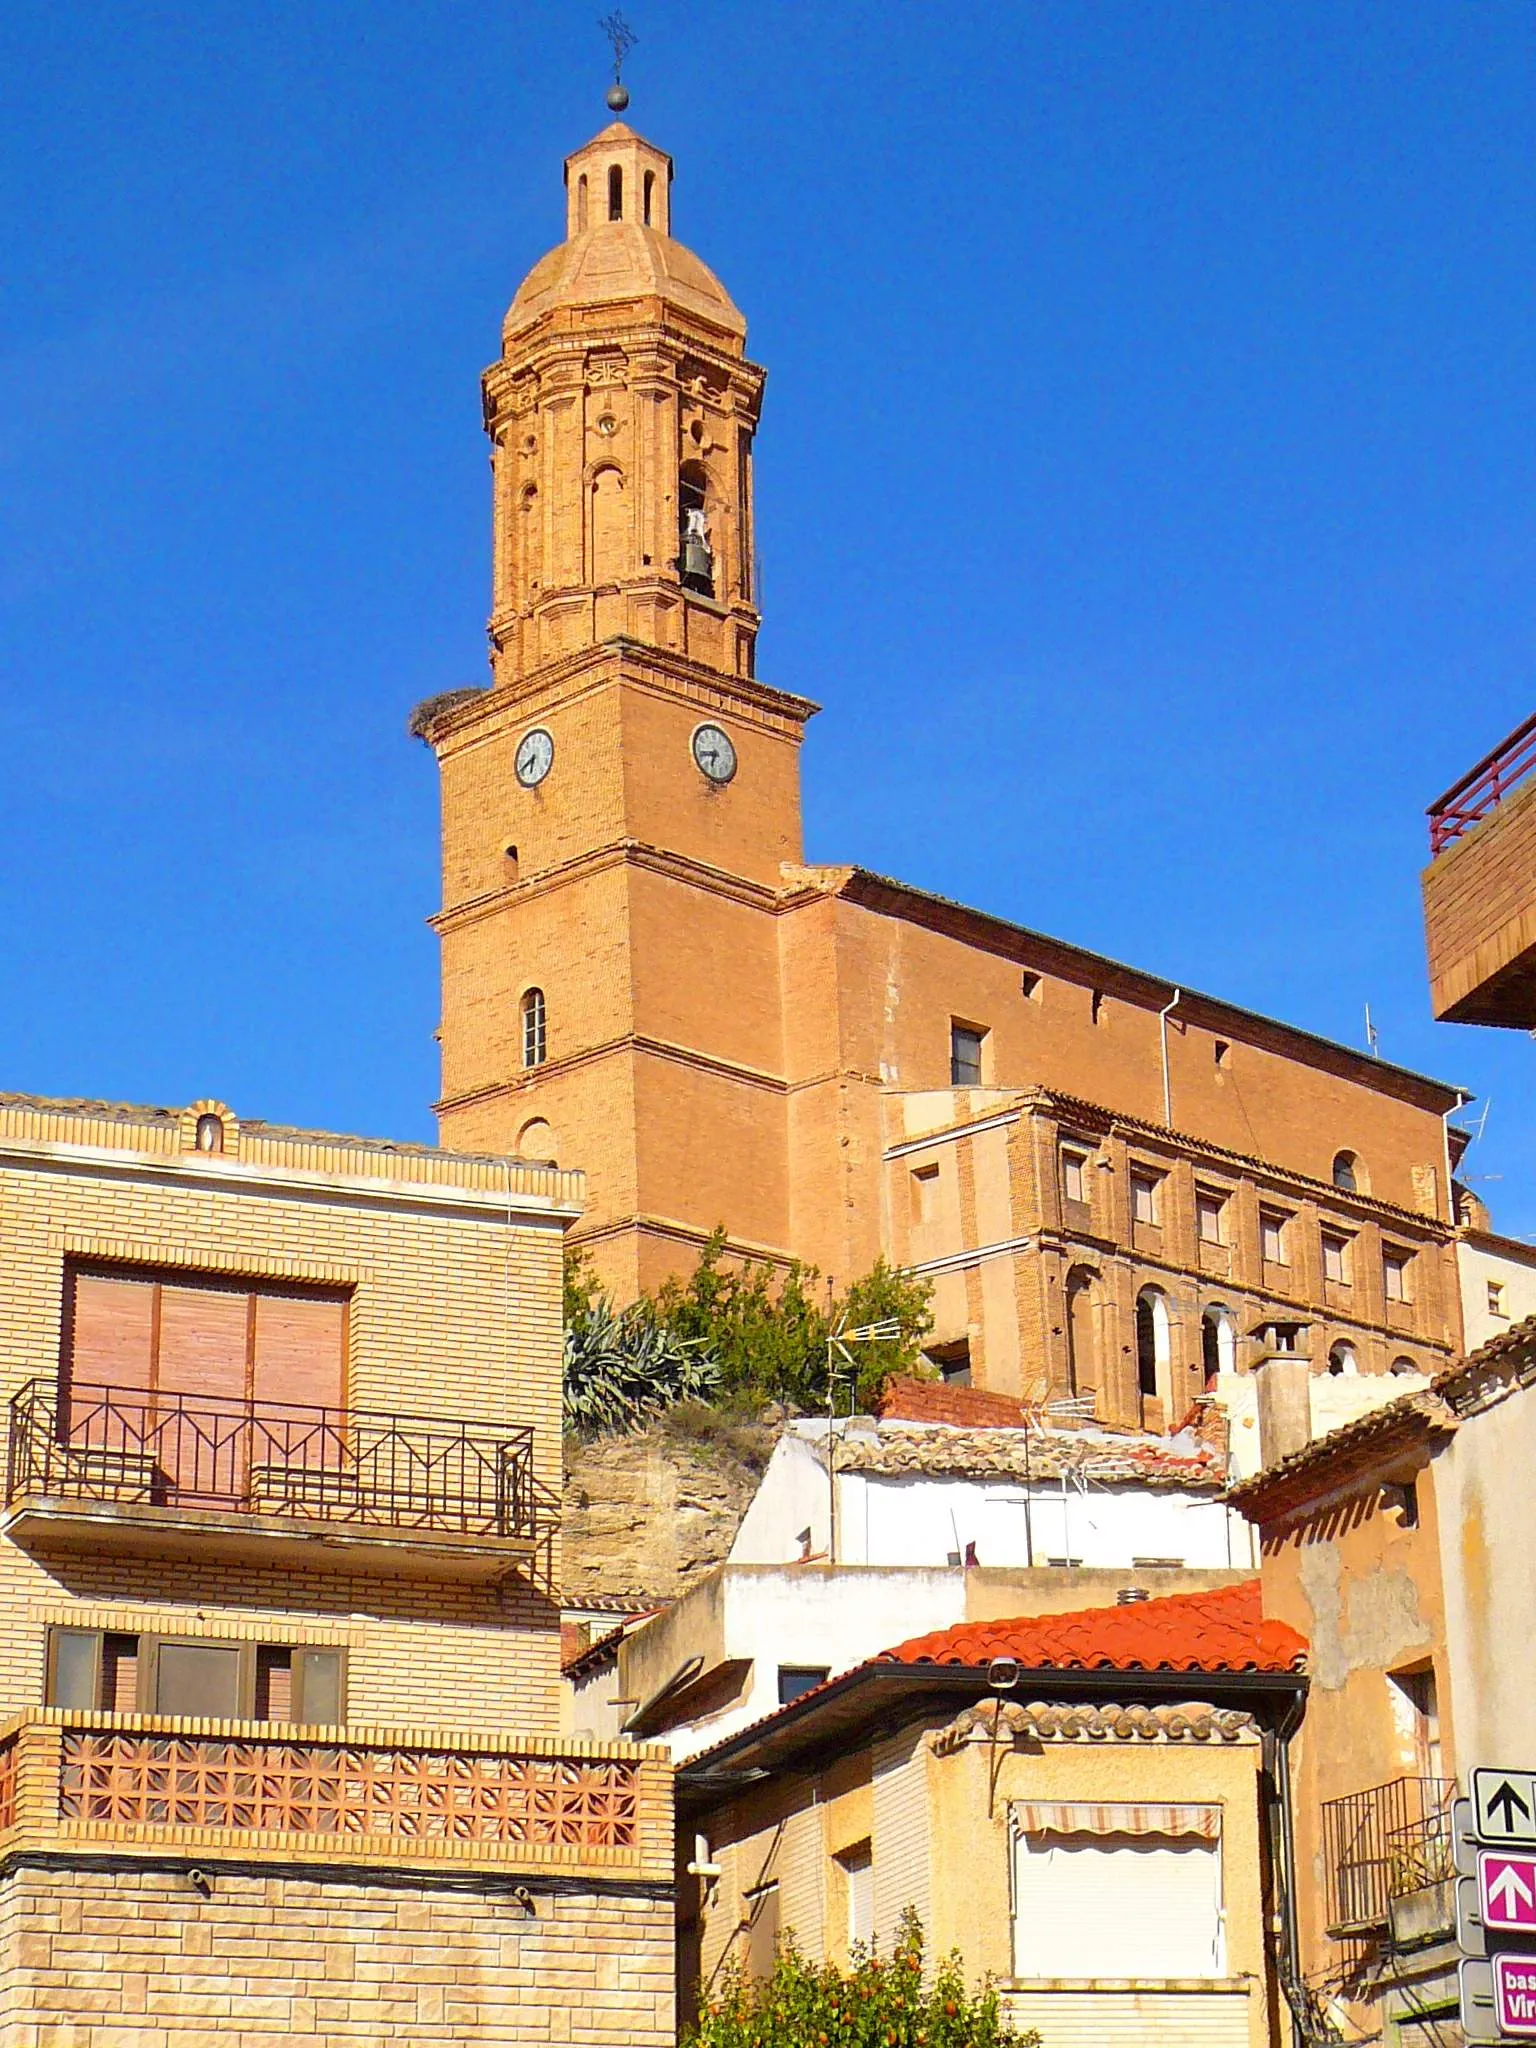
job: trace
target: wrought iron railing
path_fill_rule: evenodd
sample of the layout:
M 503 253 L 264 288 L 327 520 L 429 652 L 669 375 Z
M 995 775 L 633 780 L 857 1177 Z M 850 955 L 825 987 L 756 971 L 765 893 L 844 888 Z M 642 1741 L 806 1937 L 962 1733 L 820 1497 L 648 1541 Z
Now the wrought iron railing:
M 1495 809 L 1536 766 L 1536 714 L 1532 715 L 1428 808 L 1432 856 L 1437 856 L 1450 844 Z
M 409 1415 L 72 1383 L 37 1379 L 11 1398 L 6 1502 L 41 1496 L 161 1508 L 195 1508 L 331 1523 L 532 1540 L 551 1524 L 552 1498 L 533 1473 L 531 1429 L 505 1430 Z
M 1423 1777 L 1401 1777 L 1376 1787 L 1322 1805 L 1326 1919 L 1329 1934 L 1356 1933 L 1386 1925 L 1392 1900 L 1439 1881 L 1450 1870 L 1450 1810 L 1456 1794 L 1456 1781 Z

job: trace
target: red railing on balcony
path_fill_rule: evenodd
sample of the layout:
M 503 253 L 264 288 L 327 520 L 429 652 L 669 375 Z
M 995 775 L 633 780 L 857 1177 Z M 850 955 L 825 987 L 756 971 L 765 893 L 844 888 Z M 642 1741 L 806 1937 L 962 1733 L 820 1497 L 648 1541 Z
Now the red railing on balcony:
M 1449 1874 L 1451 1844 L 1450 1811 L 1457 1792 L 1455 1781 L 1434 1778 L 1400 1777 L 1387 1783 L 1322 1804 L 1326 1927 L 1332 1935 L 1359 1933 L 1386 1926 L 1392 1902 Z
M 130 1390 L 36 1379 L 11 1400 L 6 1503 L 40 1496 L 160 1508 L 190 1508 L 470 1536 L 536 1539 L 550 1526 L 552 1499 L 533 1474 L 531 1429 L 496 1430 L 453 1421 L 371 1411 L 243 1401 L 227 1397 Z
M 1428 808 L 1432 857 L 1437 855 L 1488 814 L 1536 767 L 1536 714 L 1532 715 Z

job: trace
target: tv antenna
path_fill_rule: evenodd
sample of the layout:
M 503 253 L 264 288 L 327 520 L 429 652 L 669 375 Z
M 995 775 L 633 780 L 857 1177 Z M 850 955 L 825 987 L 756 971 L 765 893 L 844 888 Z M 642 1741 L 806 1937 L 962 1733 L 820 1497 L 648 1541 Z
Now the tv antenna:
M 622 113 L 628 108 L 630 96 L 622 81 L 623 62 L 639 40 L 620 10 L 615 10 L 599 22 L 598 26 L 612 46 L 614 58 L 614 82 L 606 94 L 606 104 L 615 113 Z

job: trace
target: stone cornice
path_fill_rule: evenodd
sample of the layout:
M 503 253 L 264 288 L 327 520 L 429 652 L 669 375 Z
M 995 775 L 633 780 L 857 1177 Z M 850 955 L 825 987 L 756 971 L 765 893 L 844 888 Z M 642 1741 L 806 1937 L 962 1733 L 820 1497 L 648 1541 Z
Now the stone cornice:
M 437 1115 L 511 1096 L 536 1093 L 539 1084 L 617 1055 L 628 1054 L 653 1057 L 781 1095 L 788 1092 L 783 1078 L 742 1063 L 713 1057 L 675 1043 L 635 1033 L 617 1035 L 563 1059 L 554 1059 L 509 1079 L 440 1099 L 433 1107 Z
M 988 1699 L 969 1707 L 929 1737 L 929 1746 L 938 1757 L 952 1754 L 972 1743 L 1065 1742 L 1204 1743 L 1232 1744 L 1258 1741 L 1258 1729 L 1254 1716 L 1246 1711 L 1218 1707 L 1205 1700 L 1158 1706 L 1083 1703 L 1013 1702 Z
M 638 840 L 620 839 L 591 850 L 527 880 L 490 890 L 430 916 L 425 922 L 440 935 L 474 924 L 509 906 L 576 883 L 619 866 L 628 865 L 677 880 L 735 902 L 776 915 L 781 907 L 777 893 L 765 886 Z

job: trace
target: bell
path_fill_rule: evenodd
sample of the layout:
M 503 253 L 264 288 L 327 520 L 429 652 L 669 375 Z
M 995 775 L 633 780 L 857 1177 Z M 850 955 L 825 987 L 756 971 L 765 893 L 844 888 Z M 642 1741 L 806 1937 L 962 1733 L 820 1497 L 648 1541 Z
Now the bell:
M 706 595 L 713 595 L 713 555 L 705 529 L 703 511 L 689 509 L 684 539 L 681 566 L 681 576 L 684 587 Z

